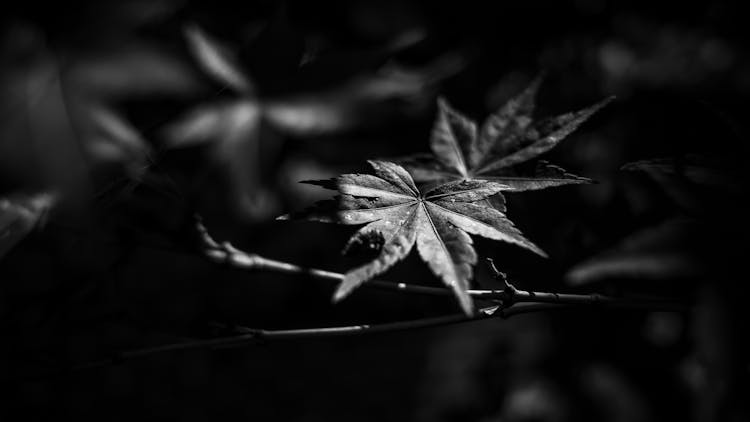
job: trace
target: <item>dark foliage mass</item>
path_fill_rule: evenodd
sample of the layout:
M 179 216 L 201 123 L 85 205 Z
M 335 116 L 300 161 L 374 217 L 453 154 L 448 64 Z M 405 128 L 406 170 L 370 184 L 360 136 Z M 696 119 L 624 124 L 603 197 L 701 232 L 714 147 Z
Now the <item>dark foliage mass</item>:
M 78 1 L 70 3 L 9 2 L 0 15 L 0 384 L 4 390 L 0 420 L 203 420 L 632 421 L 750 421 L 750 356 L 745 255 L 747 241 L 749 56 L 741 2 L 721 1 L 676 4 L 598 0 L 446 3 L 421 1 Z M 248 334 L 246 327 L 279 330 L 416 320 L 457 314 L 482 315 L 475 293 L 506 286 L 482 262 L 490 257 L 516 287 L 525 291 L 598 294 L 635 299 L 668 298 L 690 305 L 682 312 L 583 305 L 433 328 L 355 336 L 299 338 L 159 353 L 158 346 Z M 382 287 L 385 280 L 449 294 L 413 295 Z M 280 215 L 344 224 L 313 224 Z M 489 303 L 499 309 L 511 301 L 506 298 Z M 196 224 L 198 214 L 212 238 Z

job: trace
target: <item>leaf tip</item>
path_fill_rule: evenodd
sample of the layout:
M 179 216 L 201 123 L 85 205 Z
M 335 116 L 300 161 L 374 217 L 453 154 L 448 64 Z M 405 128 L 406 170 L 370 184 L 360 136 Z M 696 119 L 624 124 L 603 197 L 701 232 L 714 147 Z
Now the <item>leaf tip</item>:
M 586 284 L 591 278 L 589 274 L 585 265 L 578 264 L 569 270 L 564 276 L 564 281 L 567 285 L 574 286 L 580 286 Z
M 183 35 L 189 44 L 192 48 L 196 48 L 199 44 L 203 43 L 205 39 L 205 35 L 203 31 L 196 23 L 192 22 L 187 22 L 182 27 L 182 31 Z
M 529 246 L 528 244 L 530 250 L 543 258 L 547 259 L 550 257 L 549 256 L 546 252 L 536 245 L 530 242 L 529 241 Z
M 351 288 L 347 287 L 342 281 L 342 283 L 337 289 L 332 297 L 332 303 L 336 304 L 338 303 L 348 296 L 351 292 Z
M 491 307 L 479 309 L 481 310 L 479 312 L 487 316 L 493 316 L 499 309 L 500 311 L 500 306 L 493 306 Z
M 624 171 L 637 171 L 641 170 L 642 165 L 644 161 L 634 161 L 636 162 L 631 162 L 624 164 L 620 166 L 619 170 Z
M 547 71 L 542 68 L 536 75 L 529 84 L 526 90 L 526 94 L 530 96 L 535 96 L 544 80 L 546 79 L 547 75 Z
M 453 111 L 452 107 L 446 97 L 441 95 L 437 99 L 437 103 L 439 112 L 442 113 L 449 113 Z
M 334 304 L 339 302 L 351 294 L 352 291 L 357 287 L 364 281 L 357 274 L 357 270 L 351 271 L 344 275 L 343 279 L 334 293 L 332 300 Z
M 461 308 L 464 314 L 468 317 L 472 317 L 474 314 L 474 304 L 471 298 L 467 292 L 463 290 L 457 288 L 455 291 Z
M 577 179 L 578 182 L 582 184 L 599 184 L 602 183 L 597 180 L 585 177 L 579 176 Z
M 611 95 L 595 104 L 590 108 L 590 113 L 592 114 L 597 112 L 603 108 L 616 100 L 616 96 L 615 95 Z
M 336 179 L 324 179 L 322 180 L 303 180 L 298 182 L 298 183 L 316 186 L 321 187 L 325 189 L 332 190 L 338 190 L 337 183 Z

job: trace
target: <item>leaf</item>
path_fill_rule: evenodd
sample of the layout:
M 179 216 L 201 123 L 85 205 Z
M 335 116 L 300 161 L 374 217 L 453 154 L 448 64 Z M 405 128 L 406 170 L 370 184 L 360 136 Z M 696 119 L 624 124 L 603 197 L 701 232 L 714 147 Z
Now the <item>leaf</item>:
M 169 126 L 166 133 L 167 145 L 173 148 L 188 147 L 212 142 L 213 158 L 222 164 L 230 176 L 229 181 L 233 196 L 245 216 L 262 219 L 275 211 L 271 205 L 274 201 L 269 197 L 261 184 L 266 167 L 263 165 L 261 149 L 264 141 L 268 142 L 276 139 L 269 137 L 261 138 L 262 118 L 258 103 L 251 100 L 239 100 L 200 107 L 189 113 L 187 117 Z
M 188 25 L 184 30 L 189 49 L 195 57 L 197 62 L 204 71 L 219 82 L 234 90 L 239 93 L 250 95 L 254 91 L 252 82 L 243 75 L 230 51 L 209 36 L 196 25 Z
M 508 185 L 510 191 L 524 191 L 571 184 L 591 183 L 590 179 L 574 175 L 559 167 L 543 162 L 529 162 L 552 148 L 600 109 L 613 99 L 609 98 L 585 109 L 536 122 L 532 118 L 534 98 L 542 78 L 537 78 L 529 87 L 486 119 L 479 130 L 476 123 L 452 108 L 445 99 L 438 99 L 438 116 L 433 128 L 430 144 L 434 156 L 417 155 L 398 161 L 412 173 L 416 182 L 443 182 L 453 180 L 488 180 Z
M 136 180 L 140 179 L 148 168 L 154 162 L 153 151 L 141 134 L 127 121 L 113 110 L 100 105 L 90 105 L 84 110 L 88 114 L 85 128 L 87 137 L 85 144 L 87 151 L 96 162 L 113 162 L 121 164 L 126 170 L 129 177 Z
M 374 236 L 382 237 L 383 241 L 379 256 L 369 263 L 347 272 L 334 297 L 334 301 L 339 301 L 364 282 L 384 272 L 408 255 L 415 245 L 420 257 L 443 283 L 453 290 L 464 312 L 471 314 L 473 305 L 467 291 L 477 257 L 469 234 L 512 243 L 544 256 L 544 252 L 524 237 L 502 212 L 485 204 L 483 200 L 509 188 L 501 183 L 473 180 L 462 180 L 440 185 L 422 194 L 418 189 L 411 175 L 402 166 L 384 161 L 369 161 L 376 174 L 346 174 L 330 180 L 307 182 L 338 191 L 341 195 L 334 201 L 321 201 L 311 208 L 293 217 L 352 225 L 367 224 L 356 232 L 347 245 L 370 242 Z M 283 216 L 279 219 L 287 219 L 291 216 Z
M 574 266 L 566 275 L 566 280 L 569 284 L 578 285 L 588 284 L 605 280 L 619 279 L 670 280 L 696 277 L 706 275 L 709 267 L 707 262 L 712 255 L 711 249 L 723 248 L 721 236 L 711 233 L 706 226 L 693 219 L 674 218 L 657 225 L 639 230 L 627 236 L 612 248 L 596 255 Z
M 265 101 L 263 110 L 265 119 L 272 123 L 279 131 L 297 136 L 311 136 L 349 130 L 362 125 L 372 125 L 389 116 L 394 117 L 409 113 L 419 108 L 435 83 L 456 72 L 463 65 L 460 57 L 448 54 L 422 67 L 416 68 L 408 68 L 392 65 L 382 67 L 375 72 L 355 75 L 337 85 L 323 90 L 290 94 Z
M 748 232 L 744 229 L 747 212 L 743 199 L 747 192 L 741 168 L 734 157 L 708 156 L 689 154 L 683 156 L 642 160 L 623 165 L 621 169 L 643 174 L 659 188 L 656 193 L 674 201 L 676 216 L 656 225 L 641 228 L 625 236 L 618 244 L 574 266 L 566 276 L 568 283 L 577 285 L 609 280 L 655 280 L 668 281 L 703 278 L 710 276 L 717 270 L 724 271 L 742 263 L 741 256 Z M 652 200 L 648 197 L 638 197 L 638 201 Z
M 642 160 L 625 164 L 620 168 L 623 170 L 643 173 L 653 180 L 663 193 L 669 198 L 682 210 L 694 215 L 704 215 L 708 212 L 714 212 L 718 210 L 725 215 L 727 210 L 733 209 L 735 203 L 742 203 L 747 190 L 741 168 L 730 160 L 692 154 L 673 158 L 663 158 Z
M 64 83 L 68 88 L 86 96 L 95 97 L 100 100 L 110 101 L 154 95 L 188 95 L 197 91 L 198 83 L 193 71 L 177 56 L 169 50 L 156 45 L 138 42 L 129 42 L 122 45 L 113 46 L 95 54 L 74 56 L 73 60 L 63 69 Z
M 699 185 L 703 185 L 715 189 L 726 188 L 736 182 L 727 172 L 719 167 L 721 163 L 713 163 L 708 158 L 696 155 L 686 155 L 688 156 L 677 158 L 663 158 L 643 160 L 625 164 L 621 168 L 622 170 L 633 171 L 641 171 L 656 179 L 665 174 L 682 177 L 686 180 Z
M 29 195 L 18 195 L 4 198 L 0 198 L 0 258 L 2 258 L 5 254 L 30 233 L 43 219 L 47 212 L 56 202 L 57 196 L 51 193 L 45 192 Z

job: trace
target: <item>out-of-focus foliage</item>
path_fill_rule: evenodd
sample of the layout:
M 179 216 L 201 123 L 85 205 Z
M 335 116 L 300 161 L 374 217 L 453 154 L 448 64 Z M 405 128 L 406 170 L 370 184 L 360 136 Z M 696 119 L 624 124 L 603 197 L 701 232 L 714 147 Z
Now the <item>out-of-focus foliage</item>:
M 747 188 L 746 183 L 738 169 L 726 160 L 693 154 L 689 154 L 684 157 L 644 160 L 626 164 L 621 168 L 627 171 L 642 172 L 652 179 L 664 193 L 668 197 L 686 214 L 696 216 L 706 216 L 716 211 L 723 212 L 727 205 L 737 204 L 741 199 Z
M 710 275 L 713 267 L 722 265 L 723 255 L 741 242 L 743 230 L 732 229 L 734 225 L 740 225 L 744 218 L 738 208 L 747 189 L 738 171 L 725 161 L 722 168 L 720 159 L 692 154 L 676 158 L 643 160 L 623 165 L 623 170 L 645 174 L 656 185 L 663 196 L 675 204 L 675 215 L 657 225 L 642 228 L 627 236 L 615 247 L 574 266 L 566 276 L 571 284 L 583 284 L 604 280 L 643 279 L 648 280 L 677 280 L 702 278 Z
M 617 2 L 597 0 L 449 3 L 399 0 L 265 1 L 144 0 L 49 2 L 31 0 L 4 4 L 0 21 L 0 195 L 10 207 L 38 192 L 56 192 L 56 201 L 45 221 L 0 258 L 0 378 L 6 387 L 0 420 L 200 420 L 223 419 L 271 420 L 576 421 L 683 421 L 748 420 L 748 285 L 746 281 L 747 208 L 748 104 L 750 97 L 749 35 L 742 2 Z M 547 74 L 535 116 L 553 116 L 615 94 L 619 98 L 578 130 L 573 139 L 545 152 L 542 158 L 599 183 L 584 187 L 507 195 L 507 216 L 551 256 L 543 261 L 519 247 L 474 236 L 472 246 L 479 255 L 492 256 L 520 289 L 679 297 L 698 305 L 691 313 L 576 310 L 378 336 L 267 344 L 235 350 L 203 350 L 156 356 L 90 372 L 30 381 L 39 372 L 115 355 L 120 351 L 215 335 L 212 322 L 273 329 L 382 322 L 455 312 L 452 298 L 421 298 L 367 288 L 332 307 L 330 284 L 264 271 L 235 271 L 200 259 L 188 234 L 194 211 L 199 211 L 215 237 L 264 256 L 339 272 L 360 264 L 358 255 L 338 253 L 351 234 L 350 227 L 273 221 L 267 218 L 324 198 L 323 189 L 296 182 L 354 172 L 361 162 L 372 157 L 400 157 L 428 151 L 438 93 L 469 118 L 491 115 L 525 89 L 540 69 Z M 221 152 L 223 131 L 188 148 L 172 148 L 169 129 L 201 113 L 231 123 L 267 112 L 277 110 L 259 125 L 257 142 L 247 142 L 247 171 L 257 211 L 237 211 L 238 181 Z M 679 263 L 642 277 L 632 265 L 582 285 L 565 285 L 567 272 L 583 262 L 617 260 L 621 253 L 650 264 Z M 414 253 L 388 271 L 388 281 L 440 284 Z M 503 288 L 481 264 L 473 269 L 475 282 L 483 288 Z M 620 171 L 622 164 L 652 157 L 642 171 Z M 618 249 L 634 237 L 644 252 Z M 372 235 L 361 242 L 378 247 L 382 239 Z M 535 171 L 536 158 L 520 165 Z M 226 73 L 225 59 L 237 73 Z
M 54 204 L 56 199 L 54 194 L 48 193 L 40 193 L 32 195 L 17 195 L 9 197 L 0 197 L 0 259 L 33 229 L 43 224 L 46 215 Z
M 358 225 L 366 224 L 349 240 L 349 244 L 366 243 L 374 236 L 382 239 L 379 256 L 371 262 L 347 272 L 333 299 L 340 300 L 361 284 L 386 271 L 409 254 L 415 245 L 420 256 L 445 285 L 452 289 L 465 313 L 473 314 L 473 302 L 467 292 L 477 256 L 468 233 L 515 244 L 544 256 L 544 252 L 524 237 L 501 212 L 485 204 L 484 200 L 509 187 L 495 182 L 476 180 L 465 180 L 441 184 L 421 194 L 410 175 L 402 166 L 384 161 L 370 161 L 376 176 L 364 174 L 346 174 L 332 180 L 311 182 L 339 192 L 341 196 L 318 204 L 294 217 L 319 221 Z
M 359 126 L 374 127 L 384 114 L 413 113 L 413 109 L 422 107 L 437 82 L 458 70 L 461 65 L 460 57 L 447 55 L 421 68 L 411 69 L 392 64 L 383 64 L 375 69 L 368 69 L 345 77 L 332 86 L 321 90 L 293 91 L 272 95 L 264 91 L 263 81 L 255 82 L 245 75 L 227 48 L 195 26 L 190 26 L 185 30 L 189 48 L 200 67 L 224 89 L 230 90 L 239 98 L 197 108 L 165 129 L 169 148 L 190 146 L 203 143 L 212 143 L 216 158 L 227 167 L 240 213 L 250 219 L 263 220 L 278 212 L 279 202 L 268 180 L 269 164 L 274 162 L 282 143 L 281 135 L 299 137 L 311 137 L 334 132 L 349 131 Z M 317 66 L 320 59 L 312 60 L 299 57 L 300 76 L 304 77 L 306 68 Z M 391 43 L 403 49 L 409 43 Z M 376 54 L 385 58 L 390 49 Z M 290 81 L 291 86 L 299 82 Z
M 181 95 L 196 89 L 196 82 L 188 66 L 166 51 L 135 39 L 109 50 L 61 50 L 46 43 L 42 34 L 33 26 L 23 23 L 16 23 L 5 30 L 4 39 L 8 46 L 3 52 L 0 80 L 5 94 L 0 101 L 0 108 L 3 112 L 2 139 L 0 146 L 0 172 L 4 189 L 35 187 L 56 190 L 61 202 L 80 211 L 90 204 L 92 191 L 118 177 L 139 178 L 152 160 L 152 147 L 121 113 L 118 106 L 122 102 L 146 96 Z
M 653 227 L 648 227 L 629 235 L 615 247 L 574 266 L 566 276 L 570 284 L 579 285 L 609 279 L 642 279 L 655 281 L 664 280 L 688 279 L 705 276 L 708 272 L 706 258 L 711 248 L 715 246 L 713 242 L 708 242 L 708 230 L 697 221 L 686 219 L 673 219 Z

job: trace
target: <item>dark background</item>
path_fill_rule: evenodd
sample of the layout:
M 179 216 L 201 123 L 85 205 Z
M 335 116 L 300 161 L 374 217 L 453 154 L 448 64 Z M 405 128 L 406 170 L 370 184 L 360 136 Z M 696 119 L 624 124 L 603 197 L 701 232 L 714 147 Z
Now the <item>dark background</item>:
M 51 188 L 64 196 L 45 224 L 0 259 L 0 379 L 4 386 L 0 419 L 199 420 L 233 418 L 261 420 L 579 421 L 748 420 L 748 349 L 745 274 L 746 211 L 740 204 L 746 193 L 747 111 L 750 82 L 746 27 L 739 2 L 467 1 L 453 3 L 385 1 L 194 2 L 165 0 L 112 2 L 10 2 L 0 20 L 1 82 L 0 195 Z M 216 325 L 274 329 L 385 322 L 458 312 L 452 299 L 407 296 L 363 288 L 339 305 L 330 305 L 331 283 L 304 277 L 230 269 L 204 260 L 189 232 L 196 211 L 216 237 L 265 256 L 332 271 L 344 271 L 367 257 L 342 257 L 339 252 L 353 229 L 315 223 L 274 221 L 275 216 L 304 207 L 328 194 L 295 182 L 364 169 L 364 160 L 427 151 L 437 93 L 478 121 L 522 89 L 542 70 L 546 76 L 538 98 L 537 116 L 550 116 L 582 108 L 613 94 L 618 98 L 543 158 L 600 183 L 508 195 L 508 216 L 551 257 L 547 261 L 512 247 L 476 238 L 478 255 L 492 257 L 521 289 L 676 297 L 696 305 L 685 313 L 589 309 L 530 315 L 439 328 L 348 338 L 283 341 L 231 349 L 165 353 L 94 370 L 69 373 L 55 371 L 128 350 L 228 333 Z M 308 92 L 313 111 L 332 101 L 342 105 L 332 113 L 345 121 L 333 130 L 259 128 L 248 156 L 250 174 L 229 170 L 211 143 L 173 150 L 164 139 L 164 127 L 199 106 L 231 101 L 239 97 L 202 73 L 184 44 L 183 27 L 195 23 L 232 50 L 263 100 L 282 102 Z M 146 170 L 133 163 L 140 155 L 121 146 L 88 148 L 93 142 L 111 142 L 89 123 L 89 107 L 70 107 L 71 98 L 113 110 L 132 126 L 155 157 Z M 441 75 L 425 87 L 402 85 L 388 96 L 385 82 L 363 98 L 353 95 L 367 81 L 396 69 L 424 72 L 432 66 Z M 385 279 L 437 285 L 425 266 L 414 254 L 385 275 Z M 667 175 L 619 169 L 628 162 L 667 158 Z M 480 262 L 475 282 L 484 287 L 498 287 Z M 252 206 L 238 206 L 236 184 L 252 191 Z M 587 277 L 570 276 L 571 268 L 588 269 Z

